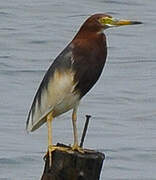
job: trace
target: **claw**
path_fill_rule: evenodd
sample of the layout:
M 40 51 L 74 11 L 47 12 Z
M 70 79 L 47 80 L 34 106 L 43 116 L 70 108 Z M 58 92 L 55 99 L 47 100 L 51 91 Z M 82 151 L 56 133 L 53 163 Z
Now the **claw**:
M 55 146 L 53 145 L 49 145 L 48 148 L 48 150 L 45 156 L 44 155 L 44 159 L 48 154 L 49 156 L 49 167 L 53 166 L 52 165 L 52 152 L 56 150 L 59 150 L 65 152 L 69 152 L 70 150 L 70 148 L 66 147 Z
M 75 151 L 77 151 L 84 154 L 85 152 L 81 147 L 75 144 L 75 145 L 72 146 L 72 150 Z
M 45 156 L 44 155 L 44 160 L 48 155 L 49 157 L 49 167 L 53 166 L 52 165 L 52 155 L 53 151 L 57 150 L 70 153 L 73 151 L 78 151 L 80 153 L 84 154 L 85 152 L 81 147 L 75 144 L 75 146 L 74 144 L 71 148 L 69 147 L 63 147 L 51 145 L 48 146 L 48 150 Z
M 55 151 L 55 147 L 51 145 L 49 145 L 48 148 L 48 152 L 47 153 L 49 156 L 49 167 L 53 166 L 52 165 L 52 152 Z

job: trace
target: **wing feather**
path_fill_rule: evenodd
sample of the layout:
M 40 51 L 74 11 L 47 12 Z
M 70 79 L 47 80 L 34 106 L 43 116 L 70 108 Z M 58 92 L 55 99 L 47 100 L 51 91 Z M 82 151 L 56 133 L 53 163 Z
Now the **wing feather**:
M 39 87 L 35 96 L 30 110 L 28 116 L 26 125 L 26 129 L 29 131 L 33 131 L 37 129 L 44 123 L 45 123 L 47 114 L 54 110 L 57 105 L 64 106 L 65 106 L 65 102 L 63 105 L 60 104 L 64 101 L 65 101 L 67 105 L 62 111 L 59 110 L 54 113 L 56 117 L 57 116 L 61 113 L 65 112 L 71 108 L 69 104 L 65 100 L 71 97 L 74 92 L 74 88 L 76 85 L 74 82 L 74 73 L 72 70 L 72 61 L 73 57 L 72 56 L 72 52 L 70 46 L 68 46 L 55 60 L 50 67 L 44 77 Z

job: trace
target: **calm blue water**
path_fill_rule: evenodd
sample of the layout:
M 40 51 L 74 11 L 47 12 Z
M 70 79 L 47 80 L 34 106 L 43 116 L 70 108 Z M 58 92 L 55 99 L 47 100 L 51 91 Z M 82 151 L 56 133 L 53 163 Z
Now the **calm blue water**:
M 102 171 L 101 180 L 156 180 L 156 115 L 156 58 L 155 44 L 156 40 L 155 31 L 156 27 L 155 14 L 156 0 L 133 0 L 129 1 L 121 0 L 84 0 L 74 1 L 68 0 L 64 1 L 48 0 L 16 0 L 12 1 L 6 0 L 0 2 L 0 112 L 0 180 L 39 180 L 43 171 L 44 163 L 42 159 L 45 153 L 47 146 L 47 128 L 44 126 L 37 131 L 31 134 L 27 134 L 25 130 L 25 124 L 27 115 L 32 99 L 41 80 L 46 70 L 54 59 L 73 37 L 80 26 L 89 15 L 99 12 L 106 12 L 118 18 L 128 18 L 143 21 L 145 25 L 117 28 L 111 29 L 106 32 L 108 41 L 109 51 L 106 67 L 99 81 L 92 91 L 82 100 L 79 112 L 78 126 L 80 134 L 83 127 L 85 114 L 91 114 L 92 118 L 89 125 L 89 130 L 84 145 L 85 147 L 95 149 L 105 153 L 106 157 Z M 71 111 L 63 115 L 54 121 L 54 142 L 72 143 Z

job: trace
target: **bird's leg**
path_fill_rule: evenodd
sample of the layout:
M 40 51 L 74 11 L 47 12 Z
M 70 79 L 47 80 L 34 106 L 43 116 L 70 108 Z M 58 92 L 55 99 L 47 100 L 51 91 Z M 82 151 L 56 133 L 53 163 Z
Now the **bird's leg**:
M 56 150 L 64 151 L 65 152 L 69 152 L 69 148 L 56 146 L 52 144 L 52 123 L 53 117 L 52 112 L 47 115 L 47 120 L 48 134 L 48 147 L 49 161 L 49 167 L 51 167 L 52 163 L 52 152 Z
M 52 162 L 52 150 L 53 152 L 52 145 L 52 121 L 53 119 L 52 112 L 47 115 L 47 120 L 48 134 L 48 146 L 49 160 L 49 165 L 51 168 Z
M 74 108 L 72 115 L 73 131 L 74 135 L 74 143 L 73 147 L 77 147 L 78 145 L 78 136 L 76 123 L 77 119 L 77 114 Z
M 73 127 L 74 139 L 74 143 L 72 147 L 72 150 L 76 150 L 82 153 L 84 153 L 83 149 L 79 147 L 81 146 L 78 145 L 78 138 L 77 127 L 76 123 L 77 119 L 77 107 L 73 109 L 72 118 Z

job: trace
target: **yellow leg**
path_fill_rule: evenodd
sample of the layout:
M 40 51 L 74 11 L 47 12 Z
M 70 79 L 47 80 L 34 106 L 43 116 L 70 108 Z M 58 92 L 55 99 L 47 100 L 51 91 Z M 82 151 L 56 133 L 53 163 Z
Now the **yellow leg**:
M 78 151 L 82 153 L 84 153 L 83 149 L 79 147 L 81 146 L 78 145 L 78 138 L 77 127 L 76 123 L 77 119 L 77 106 L 73 109 L 72 118 L 73 127 L 74 139 L 74 143 L 72 147 L 72 150 L 74 150 Z
M 58 150 L 68 152 L 69 150 L 69 148 L 63 147 L 54 146 L 52 143 L 52 123 L 53 117 L 52 112 L 47 115 L 47 120 L 48 134 L 48 147 L 49 161 L 49 167 L 53 166 L 52 165 L 52 152 L 56 150 Z
M 53 119 L 52 112 L 48 114 L 47 119 L 48 133 L 48 146 L 49 160 L 49 165 L 51 168 L 52 162 L 52 155 L 51 157 L 52 149 L 52 121 Z

